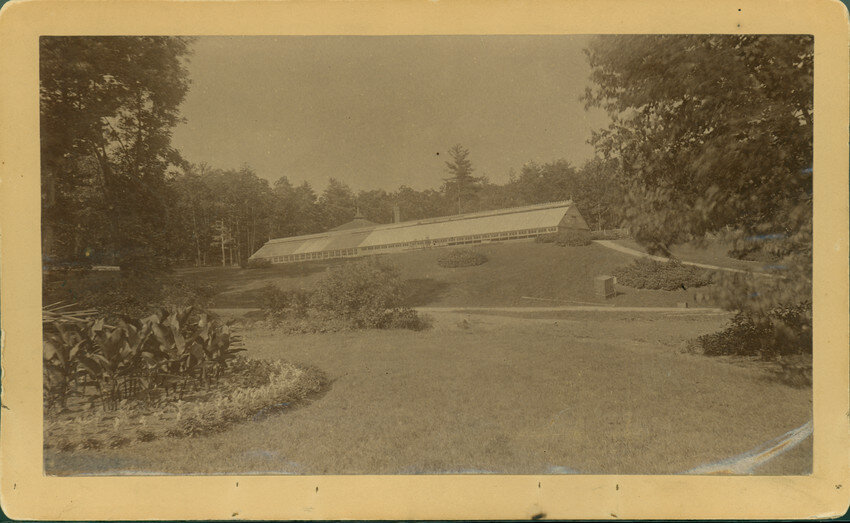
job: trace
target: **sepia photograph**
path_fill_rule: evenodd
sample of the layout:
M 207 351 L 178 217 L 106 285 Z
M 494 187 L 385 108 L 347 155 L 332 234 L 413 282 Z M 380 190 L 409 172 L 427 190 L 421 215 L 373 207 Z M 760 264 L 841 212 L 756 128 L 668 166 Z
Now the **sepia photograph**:
M 802 34 L 455 35 L 383 36 L 41 36 L 38 43 L 43 365 L 43 471 L 47 476 L 198 475 L 724 475 L 807 476 L 813 471 L 813 222 L 814 36 Z

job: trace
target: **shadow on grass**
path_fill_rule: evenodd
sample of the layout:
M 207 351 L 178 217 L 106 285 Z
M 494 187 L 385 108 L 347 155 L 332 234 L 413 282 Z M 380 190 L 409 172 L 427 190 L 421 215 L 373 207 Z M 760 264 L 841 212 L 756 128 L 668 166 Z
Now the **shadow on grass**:
M 185 269 L 179 271 L 181 277 L 196 284 L 214 284 L 217 291 L 210 306 L 214 308 L 256 308 L 262 306 L 262 296 L 266 285 L 283 280 L 300 280 L 325 271 L 340 264 L 346 260 L 327 260 L 322 261 L 276 265 L 269 267 L 252 269 L 212 267 Z
M 265 280 L 271 278 L 299 278 L 326 271 L 330 267 L 338 265 L 345 260 L 326 260 L 321 261 L 272 265 L 274 266 L 259 268 L 206 267 L 181 269 L 177 271 L 183 277 L 199 282 L 217 282 L 227 283 L 229 287 L 225 291 L 256 280 Z
M 233 292 L 221 291 L 213 297 L 210 307 L 215 308 L 262 308 L 263 304 L 263 295 L 266 287 L 251 289 L 240 292 Z
M 406 294 L 403 305 L 410 307 L 423 306 L 434 302 L 438 300 L 449 286 L 448 282 L 439 281 L 429 278 L 419 278 L 415 279 L 409 279 L 405 281 L 406 289 Z

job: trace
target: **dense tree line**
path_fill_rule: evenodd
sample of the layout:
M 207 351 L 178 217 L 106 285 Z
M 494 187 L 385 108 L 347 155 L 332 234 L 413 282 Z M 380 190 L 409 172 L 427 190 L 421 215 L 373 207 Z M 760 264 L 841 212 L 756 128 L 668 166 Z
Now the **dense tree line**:
M 215 169 L 203 165 L 187 166 L 167 180 L 170 192 L 176 199 L 172 234 L 180 239 L 171 254 L 173 260 L 182 264 L 206 265 L 221 264 L 242 264 L 268 239 L 322 232 L 351 221 L 358 209 L 365 218 L 376 223 L 391 223 L 394 217 L 394 207 L 398 205 L 403 221 L 457 214 L 459 191 L 448 182 L 440 189 L 415 190 L 404 185 L 391 192 L 382 189 L 354 191 L 342 181 L 331 178 L 322 192 L 318 194 L 308 182 L 295 186 L 285 175 L 271 184 L 246 165 L 238 170 Z M 492 184 L 481 178 L 463 189 L 460 208 L 464 213 L 575 198 L 590 224 L 601 227 L 617 226 L 615 210 L 616 190 L 610 187 L 613 179 L 612 165 L 596 160 L 587 163 L 583 169 L 577 169 L 562 160 L 540 165 L 532 162 L 524 166 L 520 174 L 504 185 Z

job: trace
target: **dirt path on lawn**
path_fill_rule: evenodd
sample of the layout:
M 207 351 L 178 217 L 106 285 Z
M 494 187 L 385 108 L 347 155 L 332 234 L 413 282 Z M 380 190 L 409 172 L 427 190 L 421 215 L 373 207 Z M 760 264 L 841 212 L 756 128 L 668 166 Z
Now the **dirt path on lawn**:
M 653 255 L 634 249 L 620 245 L 612 241 L 606 240 L 594 240 L 594 243 L 619 252 L 642 258 L 648 258 L 656 261 L 667 262 L 672 259 L 661 256 Z M 678 260 L 684 265 L 688 265 L 702 268 L 712 270 L 740 273 L 750 273 L 761 276 L 770 277 L 774 277 L 771 274 L 715 265 Z

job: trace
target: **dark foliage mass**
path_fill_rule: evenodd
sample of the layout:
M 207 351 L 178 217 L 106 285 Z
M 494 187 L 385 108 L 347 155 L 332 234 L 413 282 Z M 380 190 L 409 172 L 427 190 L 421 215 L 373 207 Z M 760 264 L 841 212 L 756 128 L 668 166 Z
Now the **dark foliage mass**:
M 751 242 L 748 244 L 740 245 L 732 248 L 726 253 L 730 257 L 736 259 L 751 261 L 770 262 L 779 262 L 785 253 L 772 252 L 771 247 L 776 247 L 764 245 L 758 242 Z
M 636 239 L 654 253 L 669 254 L 669 246 L 715 233 L 734 243 L 733 254 L 770 253 L 778 257 L 774 278 L 757 278 L 734 275 L 719 277 L 721 303 L 730 310 L 740 311 L 749 323 L 767 332 L 810 329 L 812 280 L 813 37 L 805 35 L 626 35 L 598 37 L 586 51 L 594 85 L 585 92 L 586 105 L 604 109 L 613 120 L 609 127 L 596 133 L 592 140 L 600 157 L 618 159 L 617 178 L 625 189 L 624 220 Z M 801 324 L 776 311 L 808 309 Z
M 676 260 L 662 262 L 647 258 L 638 258 L 631 264 L 617 269 L 611 274 L 617 278 L 617 283 L 630 287 L 641 289 L 672 290 L 706 286 L 712 282 L 710 275 L 704 270 L 691 266 L 685 265 Z
M 626 229 L 608 229 L 606 230 L 594 230 L 590 231 L 590 236 L 591 240 L 611 240 L 626 239 L 631 237 Z
M 724 331 L 701 336 L 697 339 L 704 353 L 708 355 L 731 355 L 758 356 L 764 359 L 771 360 L 782 357 L 806 354 L 811 354 L 812 349 L 811 330 L 805 307 L 799 307 L 791 309 L 779 309 L 773 312 L 774 316 L 782 319 L 782 328 L 777 329 L 771 326 L 755 322 L 746 314 L 738 313 Z
M 481 265 L 487 261 L 487 257 L 483 254 L 471 249 L 452 249 L 441 253 L 437 258 L 438 265 L 445 268 L 450 268 L 467 267 Z
M 564 230 L 555 234 L 554 243 L 559 246 L 586 246 L 591 244 L 591 237 L 589 231 L 579 230 Z
M 585 96 L 588 105 L 603 108 L 613 117 L 613 123 L 592 138 L 600 154 L 620 158 L 619 177 L 628 187 L 627 219 L 638 239 L 669 245 L 727 226 L 756 230 L 768 225 L 772 234 L 776 228 L 799 229 L 799 220 L 790 214 L 794 208 L 804 212 L 811 195 L 813 60 L 812 38 L 808 36 L 721 35 L 687 36 L 600 36 L 587 50 L 594 86 Z
M 306 291 L 296 290 L 283 290 L 273 284 L 269 284 L 262 291 L 260 303 L 268 318 L 274 321 L 288 319 L 300 319 L 306 317 L 310 307 L 311 297 L 310 293 Z

